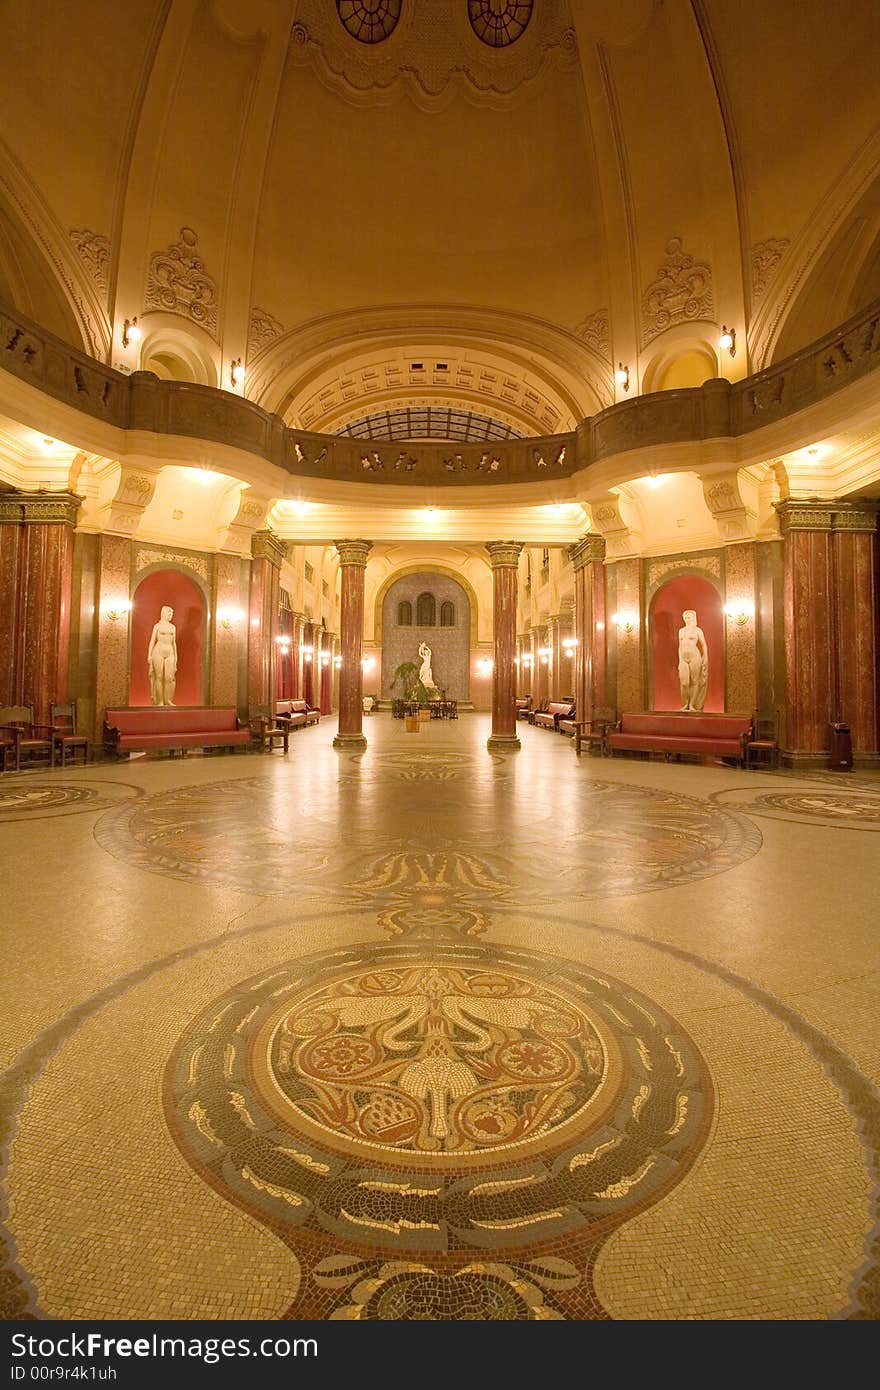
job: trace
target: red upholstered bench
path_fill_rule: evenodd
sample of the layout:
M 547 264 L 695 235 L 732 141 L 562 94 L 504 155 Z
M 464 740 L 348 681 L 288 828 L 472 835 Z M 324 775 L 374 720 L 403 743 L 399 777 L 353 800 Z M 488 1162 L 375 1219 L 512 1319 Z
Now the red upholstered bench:
M 104 725 L 104 746 L 106 751 L 120 755 L 126 752 L 196 748 L 248 746 L 251 742 L 251 733 L 247 725 L 241 727 L 234 708 L 168 707 L 106 709 Z
M 751 718 L 747 716 L 729 716 L 716 714 L 670 713 L 623 714 L 616 728 L 606 736 L 606 745 L 609 750 L 622 750 L 673 753 L 691 753 L 697 755 L 734 758 L 743 765 L 745 744 L 751 730 Z
M 567 702 L 550 702 L 546 711 L 535 712 L 534 721 L 536 726 L 559 730 L 560 719 L 573 719 L 575 712 L 574 704 Z
M 276 719 L 288 720 L 291 728 L 302 727 L 311 724 L 317 724 L 320 719 L 320 711 L 313 707 L 309 707 L 304 699 L 290 699 L 276 701 Z

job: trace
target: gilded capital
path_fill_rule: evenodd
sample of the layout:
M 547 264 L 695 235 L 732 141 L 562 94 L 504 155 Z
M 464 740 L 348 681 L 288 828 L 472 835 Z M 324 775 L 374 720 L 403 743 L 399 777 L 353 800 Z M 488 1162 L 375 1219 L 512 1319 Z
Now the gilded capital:
M 344 539 L 335 542 L 341 566 L 357 566 L 365 569 L 369 553 L 372 548 L 372 542 L 361 539 Z
M 77 514 L 82 501 L 80 497 L 68 492 L 50 493 L 13 493 L 0 495 L 0 522 L 35 524 L 62 524 L 75 527 Z
M 604 562 L 606 550 L 606 542 L 604 536 L 588 533 L 581 538 L 573 545 L 568 548 L 568 556 L 572 563 L 575 571 L 579 571 L 588 564 L 595 561 Z
M 288 553 L 288 546 L 269 529 L 254 532 L 251 541 L 251 553 L 254 559 L 264 559 L 277 568 L 280 568 Z
M 524 543 L 513 541 L 495 541 L 486 543 L 485 547 L 489 554 L 492 569 L 511 568 L 517 569 Z
M 795 531 L 830 531 L 832 527 L 833 503 L 816 499 L 803 500 L 788 498 L 773 504 L 779 516 L 781 528 L 784 533 Z

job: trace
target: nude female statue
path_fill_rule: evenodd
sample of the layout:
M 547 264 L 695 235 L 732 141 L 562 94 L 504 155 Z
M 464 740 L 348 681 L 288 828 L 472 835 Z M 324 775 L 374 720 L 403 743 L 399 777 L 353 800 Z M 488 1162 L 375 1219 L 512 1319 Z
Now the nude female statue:
M 419 679 L 421 683 L 425 688 L 430 690 L 436 688 L 431 666 L 431 662 L 432 652 L 425 642 L 421 642 L 419 646 L 418 653 L 422 660 L 422 664 L 419 671 Z
M 148 666 L 152 704 L 159 706 L 169 706 L 173 704 L 178 659 L 176 639 L 176 628 L 172 621 L 173 609 L 169 606 L 163 606 L 160 611 L 160 619 L 153 627 L 148 650 Z
M 678 670 L 682 702 L 682 711 L 701 712 L 707 696 L 708 676 L 708 649 L 703 631 L 697 624 L 695 610 L 685 610 L 682 615 L 684 625 L 679 631 L 679 647 Z

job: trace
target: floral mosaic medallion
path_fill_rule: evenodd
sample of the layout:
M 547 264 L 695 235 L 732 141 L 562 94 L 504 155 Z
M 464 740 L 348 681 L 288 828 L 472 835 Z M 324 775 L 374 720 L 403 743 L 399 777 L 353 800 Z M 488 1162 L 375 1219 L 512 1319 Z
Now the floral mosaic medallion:
M 545 1318 L 605 1316 L 591 1287 L 590 1266 L 601 1242 L 614 1227 L 658 1200 L 685 1175 L 705 1142 L 713 1102 L 706 1068 L 689 1037 L 658 1005 L 598 971 L 530 951 L 458 942 L 431 947 L 405 941 L 330 951 L 288 963 L 223 995 L 188 1027 L 166 1072 L 166 1112 L 174 1138 L 193 1167 L 230 1200 L 265 1222 L 293 1248 L 306 1274 L 291 1316 L 374 1318 Z
M 37 819 L 64 814 L 102 810 L 121 800 L 129 800 L 139 794 L 138 788 L 115 782 L 63 782 L 55 779 L 45 782 L 33 780 L 32 775 L 26 774 L 3 779 L 0 789 L 0 822 Z
M 830 827 L 842 827 L 870 831 L 880 830 L 880 790 L 827 790 L 822 785 L 806 790 L 767 793 L 756 796 L 741 791 L 724 794 L 724 801 L 751 815 L 813 823 L 820 822 Z
M 761 833 L 749 820 L 710 802 L 648 788 L 591 781 L 579 784 L 550 835 L 544 822 L 553 814 L 552 789 L 536 789 L 524 808 L 504 786 L 469 785 L 470 771 L 457 789 L 415 779 L 400 781 L 393 814 L 378 825 L 369 786 L 360 793 L 334 784 L 311 789 L 307 815 L 286 782 L 268 777 L 242 778 L 163 791 L 103 815 L 94 830 L 98 843 L 109 852 L 144 869 L 261 894 L 290 893 L 389 909 L 404 906 L 445 909 L 452 905 L 478 913 L 493 905 L 538 903 L 654 890 L 718 873 L 742 863 L 760 848 Z M 327 824 L 332 824 L 337 838 L 332 855 L 327 848 Z

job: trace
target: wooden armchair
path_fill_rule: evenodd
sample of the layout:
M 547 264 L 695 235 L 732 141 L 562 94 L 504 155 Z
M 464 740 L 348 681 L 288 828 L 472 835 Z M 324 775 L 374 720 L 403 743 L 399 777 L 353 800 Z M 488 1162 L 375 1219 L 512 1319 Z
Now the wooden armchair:
M 772 769 L 777 768 L 779 759 L 778 736 L 778 723 L 776 715 L 765 718 L 759 717 L 757 713 L 753 716 L 751 730 L 744 738 L 743 747 L 743 759 L 745 768 L 753 767 L 758 760 L 766 759 L 767 765 Z
M 51 715 L 53 731 L 52 737 L 55 752 L 60 754 L 60 764 L 63 770 L 66 764 L 67 753 L 75 760 L 77 750 L 81 751 L 84 766 L 88 761 L 90 744 L 87 735 L 77 733 L 76 722 L 76 705 L 72 703 L 65 705 L 51 705 Z
M 574 740 L 575 755 L 579 756 L 585 743 L 591 752 L 596 748 L 601 756 L 606 756 L 606 737 L 608 728 L 614 725 L 616 721 L 615 711 L 609 708 L 594 708 L 590 721 L 577 721 Z
M 261 752 L 270 751 L 280 743 L 283 747 L 283 752 L 287 754 L 289 745 L 290 729 L 288 721 L 279 721 L 271 717 L 267 706 L 250 706 L 249 711 L 249 725 L 252 741 L 258 744 Z
M 29 760 L 41 754 L 45 754 L 50 767 L 54 767 L 54 747 L 52 726 L 35 723 L 31 709 L 27 707 L 7 707 L 0 710 L 0 726 L 3 730 L 3 769 L 6 770 L 9 751 L 5 745 L 10 735 L 14 745 L 15 767 L 16 771 L 20 770 L 23 753 Z

